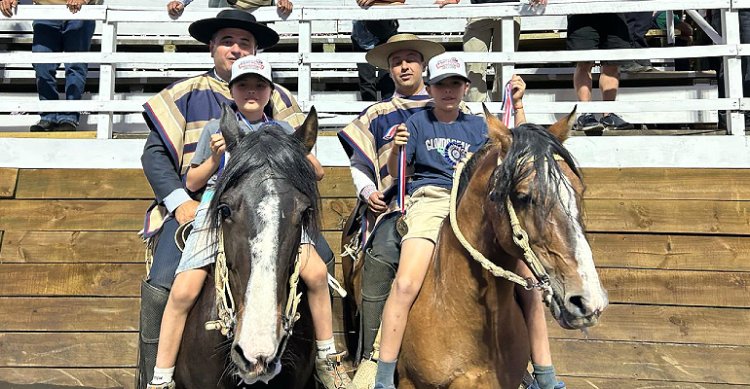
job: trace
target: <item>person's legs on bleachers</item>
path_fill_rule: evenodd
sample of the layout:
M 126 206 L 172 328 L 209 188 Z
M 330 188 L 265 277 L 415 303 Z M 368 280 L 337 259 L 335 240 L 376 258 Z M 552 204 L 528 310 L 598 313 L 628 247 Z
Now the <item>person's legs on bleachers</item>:
M 599 29 L 603 38 L 600 44 L 600 49 L 622 49 L 631 48 L 630 36 L 630 32 L 626 23 L 625 14 L 606 14 L 606 18 L 600 19 Z M 620 75 L 619 68 L 622 64 L 622 61 L 604 61 L 602 64 L 599 82 L 599 86 L 601 90 L 604 101 L 615 101 L 618 93 Z M 625 130 L 632 129 L 633 125 L 624 120 L 615 113 L 605 113 L 599 122 L 608 130 Z
M 59 20 L 37 20 L 33 22 L 33 29 L 32 52 L 61 52 L 63 49 L 62 26 L 65 21 Z M 56 71 L 59 64 L 47 63 L 36 63 L 32 65 L 35 71 L 37 91 L 40 100 L 59 100 L 59 95 L 57 88 Z M 41 120 L 36 124 L 31 126 L 30 131 L 35 132 L 52 131 L 58 122 L 58 114 L 53 112 L 45 112 L 41 114 Z
M 646 35 L 651 27 L 653 14 L 650 10 L 646 12 L 634 12 L 625 14 L 627 24 L 629 32 L 630 41 L 633 48 L 647 48 L 648 46 L 646 39 Z M 650 60 L 646 59 L 629 61 L 620 68 L 624 72 L 640 72 L 653 70 Z
M 470 19 L 465 28 L 463 39 L 463 48 L 465 52 L 488 52 L 492 46 L 494 31 L 498 29 L 498 38 L 499 36 L 499 22 L 494 19 L 485 18 L 481 19 Z M 468 75 L 471 82 L 469 91 L 465 98 L 466 101 L 473 102 L 484 102 L 488 100 L 488 93 L 486 77 L 488 63 L 481 63 L 471 62 L 466 64 Z
M 89 51 L 95 27 L 95 22 L 87 20 L 72 20 L 64 22 L 62 31 L 64 52 L 84 52 Z M 80 100 L 85 88 L 88 69 L 88 63 L 65 63 L 65 70 L 66 79 L 65 90 L 66 100 Z M 58 114 L 58 126 L 56 130 L 61 131 L 75 131 L 78 125 L 80 117 L 80 112 L 67 112 Z

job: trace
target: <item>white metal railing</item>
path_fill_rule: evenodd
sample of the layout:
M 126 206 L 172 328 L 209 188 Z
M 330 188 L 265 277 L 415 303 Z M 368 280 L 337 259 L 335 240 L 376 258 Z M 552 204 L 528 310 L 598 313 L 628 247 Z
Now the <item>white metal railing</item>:
M 738 8 L 750 8 L 750 0 L 636 0 L 626 1 L 604 0 L 587 1 L 577 0 L 552 0 L 544 9 L 536 9 L 520 3 L 510 3 L 475 5 L 461 4 L 440 9 L 421 0 L 420 5 L 398 5 L 365 9 L 354 6 L 305 6 L 303 1 L 297 3 L 291 15 L 282 19 L 271 6 L 253 12 L 257 19 L 296 30 L 298 49 L 296 53 L 263 53 L 274 66 L 296 69 L 298 84 L 297 99 L 305 111 L 314 104 L 320 112 L 334 114 L 354 114 L 366 106 L 366 102 L 345 103 L 313 99 L 312 76 L 313 69 L 352 67 L 358 62 L 364 62 L 364 53 L 328 53 L 312 52 L 312 22 L 390 19 L 418 20 L 425 25 L 425 31 L 440 32 L 440 21 L 478 17 L 496 17 L 502 19 L 503 39 L 501 53 L 458 53 L 466 62 L 495 62 L 503 64 L 501 76 L 505 82 L 513 72 L 515 65 L 530 64 L 632 59 L 722 57 L 725 71 L 726 97 L 719 99 L 692 98 L 681 100 L 578 103 L 579 112 L 646 112 L 727 110 L 729 133 L 744 137 L 744 118 L 741 111 L 750 109 L 750 101 L 743 99 L 740 56 L 750 55 L 750 44 L 740 44 Z M 108 139 L 112 137 L 113 114 L 140 112 L 142 101 L 115 100 L 115 70 L 134 68 L 142 69 L 209 68 L 213 63 L 208 55 L 199 53 L 117 53 L 116 48 L 119 26 L 129 23 L 153 23 L 156 32 L 163 23 L 181 23 L 186 31 L 189 22 L 216 15 L 216 9 L 188 8 L 180 21 L 172 21 L 162 7 L 152 8 L 117 6 L 86 6 L 78 14 L 70 14 L 64 6 L 19 6 L 18 13 L 10 20 L 25 21 L 37 19 L 86 19 L 101 22 L 101 51 L 84 53 L 44 53 L 12 52 L 0 53 L 0 63 L 9 64 L 84 62 L 100 65 L 98 100 L 70 101 L 34 101 L 6 99 L 0 102 L 0 113 L 28 112 L 85 111 L 97 115 L 97 139 Z M 559 15 L 671 10 L 676 9 L 721 9 L 723 25 L 720 44 L 704 46 L 609 50 L 576 51 L 514 52 L 513 47 L 513 17 L 520 16 L 532 18 Z M 570 111 L 573 101 L 536 103 L 528 106 L 529 113 L 562 113 Z M 500 102 L 488 104 L 492 111 L 500 112 Z M 9 19 L 0 16 L 0 21 Z

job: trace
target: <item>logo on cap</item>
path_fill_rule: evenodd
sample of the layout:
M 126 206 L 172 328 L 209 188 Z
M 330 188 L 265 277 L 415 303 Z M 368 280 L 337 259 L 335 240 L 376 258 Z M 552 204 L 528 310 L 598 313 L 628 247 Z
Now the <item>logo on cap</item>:
M 238 69 L 243 70 L 264 70 L 265 66 L 262 60 L 258 59 L 252 59 L 254 60 L 249 60 L 240 62 L 238 66 Z
M 454 57 L 450 57 L 450 58 L 441 59 L 435 64 L 435 68 L 439 70 L 457 69 L 461 69 L 461 64 L 458 58 Z

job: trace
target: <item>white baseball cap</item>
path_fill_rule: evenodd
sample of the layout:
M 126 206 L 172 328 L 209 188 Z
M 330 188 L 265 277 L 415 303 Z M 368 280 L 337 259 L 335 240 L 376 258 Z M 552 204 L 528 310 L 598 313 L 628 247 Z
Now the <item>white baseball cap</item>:
M 255 56 L 249 55 L 236 60 L 232 66 L 232 72 L 231 79 L 229 83 L 229 87 L 238 79 L 249 74 L 255 74 L 266 80 L 270 83 L 272 88 L 274 86 L 272 78 L 272 69 L 270 63 L 263 59 Z
M 464 61 L 454 54 L 445 52 L 430 59 L 428 66 L 428 77 L 427 84 L 432 85 L 450 77 L 459 77 L 463 79 L 467 82 L 471 82 L 468 78 Z

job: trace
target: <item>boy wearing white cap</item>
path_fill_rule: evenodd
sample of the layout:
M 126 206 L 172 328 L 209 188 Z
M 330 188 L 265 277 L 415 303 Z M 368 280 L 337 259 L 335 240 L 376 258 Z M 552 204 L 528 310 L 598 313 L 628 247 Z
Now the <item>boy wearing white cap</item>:
M 383 311 L 380 356 L 375 385 L 375 389 L 395 389 L 394 380 L 395 366 L 404 332 L 409 311 L 420 289 L 429 265 L 441 223 L 449 212 L 450 189 L 455 166 L 468 152 L 472 152 L 487 141 L 487 127 L 483 118 L 463 113 L 459 107 L 469 87 L 469 83 L 464 62 L 453 54 L 444 53 L 429 60 L 427 90 L 434 101 L 434 107 L 417 113 L 410 117 L 405 124 L 398 127 L 388 162 L 389 173 L 397 180 L 399 171 L 398 162 L 400 151 L 404 149 L 405 163 L 415 170 L 406 188 L 410 197 L 406 204 L 406 213 L 403 220 L 408 230 L 403 232 L 399 265 L 393 287 Z
M 206 266 L 214 264 L 217 253 L 217 238 L 207 233 L 206 214 L 219 176 L 229 154 L 225 152 L 226 144 L 220 130 L 220 121 L 216 119 L 207 123 L 202 132 L 186 176 L 186 188 L 195 192 L 206 187 L 193 223 L 194 228 L 186 240 L 184 250 L 162 319 L 159 344 L 153 378 L 147 389 L 175 388 L 172 377 L 187 316 L 200 293 L 207 274 Z M 310 245 L 309 249 L 300 250 L 301 256 L 309 256 L 300 260 L 306 265 L 301 268 L 300 276 L 307 286 L 308 299 L 315 329 L 318 349 L 316 364 L 317 375 L 327 389 L 338 389 L 346 387 L 351 380 L 338 362 L 342 356 L 335 349 L 332 330 L 332 313 L 327 280 L 327 267 L 314 248 L 310 238 L 304 231 L 300 245 Z M 269 102 L 273 88 L 271 65 L 266 60 L 253 56 L 247 56 L 234 61 L 229 89 L 236 105 L 235 109 L 240 129 L 246 132 L 256 131 L 268 120 L 263 109 Z M 316 157 L 309 153 L 308 158 L 316 173 L 318 180 L 323 178 L 323 169 Z M 293 127 L 285 122 L 275 122 L 289 134 L 295 133 Z

